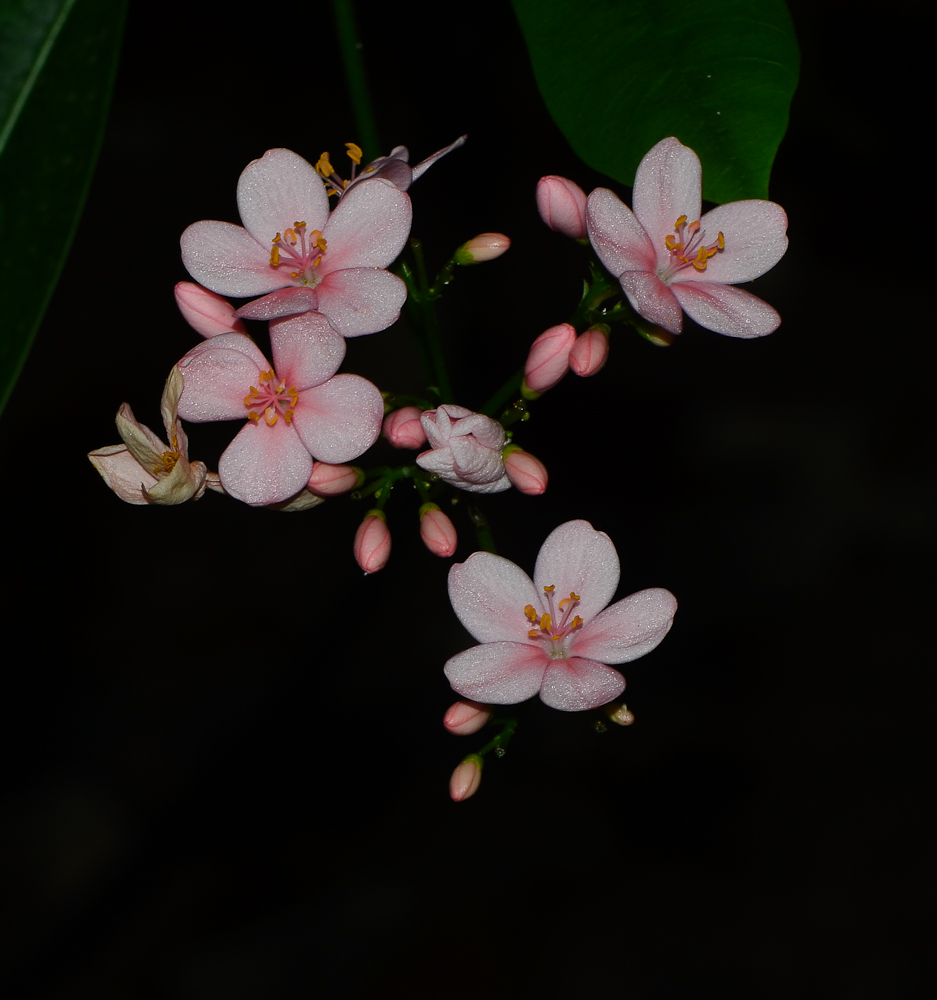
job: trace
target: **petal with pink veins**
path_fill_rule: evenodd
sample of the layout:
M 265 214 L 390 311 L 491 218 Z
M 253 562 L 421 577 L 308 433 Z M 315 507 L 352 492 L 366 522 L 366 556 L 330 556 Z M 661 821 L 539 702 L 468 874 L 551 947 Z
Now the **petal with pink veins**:
M 676 600 L 669 591 L 659 588 L 650 588 L 631 595 L 605 609 L 571 639 L 569 649 L 576 656 L 583 656 L 609 664 L 620 664 L 639 658 L 657 646 L 670 629 L 677 606 Z
M 226 491 L 237 499 L 254 506 L 261 506 L 286 500 L 303 489 L 309 478 L 312 468 L 312 457 L 290 424 L 280 417 L 271 427 L 262 416 L 258 422 L 248 421 L 221 456 L 219 464 L 219 474 Z
M 407 294 L 405 283 L 397 276 L 385 270 L 368 267 L 355 267 L 327 273 L 317 287 L 318 309 L 327 316 L 334 328 L 346 338 L 379 332 L 393 324 L 399 316 Z
M 734 286 L 705 282 L 684 282 L 673 284 L 672 290 L 684 311 L 701 326 L 725 335 L 742 338 L 754 338 L 772 333 L 781 324 L 780 316 L 770 305 L 748 292 Z
M 708 258 L 706 270 L 700 273 L 691 267 L 679 272 L 673 279 L 674 283 L 691 280 L 732 284 L 752 280 L 772 268 L 783 256 L 788 246 L 786 212 L 778 205 L 764 200 L 747 200 L 722 205 L 704 215 L 700 221 L 704 243 L 712 245 L 721 231 L 724 235 L 725 249 Z
M 184 387 L 178 409 L 179 416 L 186 420 L 200 422 L 245 418 L 248 412 L 244 400 L 251 387 L 259 384 L 260 372 L 269 370 L 270 366 L 259 350 L 245 335 L 228 334 L 216 337 L 201 344 L 180 360 L 178 366 L 183 375 Z
M 362 182 L 346 192 L 330 216 L 323 232 L 328 247 L 321 266 L 325 274 L 348 268 L 367 267 L 384 268 L 394 261 L 403 248 L 409 235 L 412 218 L 412 207 L 409 197 L 389 181 L 374 179 Z
M 620 564 L 614 545 L 605 533 L 597 531 L 585 519 L 563 523 L 549 535 L 539 552 L 534 573 L 534 582 L 538 595 L 543 593 L 543 587 L 555 585 L 554 601 L 566 599 L 571 591 L 579 595 L 581 601 L 575 611 L 587 625 L 609 603 L 617 588 L 620 576 Z
M 207 288 L 222 295 L 245 297 L 267 293 L 290 283 L 269 264 L 269 250 L 262 246 L 243 228 L 226 222 L 208 220 L 194 223 L 183 232 L 180 242 L 183 263 L 190 275 Z
M 671 137 L 658 142 L 643 158 L 636 172 L 632 202 L 635 216 L 649 236 L 660 263 L 665 264 L 670 257 L 663 239 L 669 234 L 673 234 L 676 220 L 684 214 L 689 222 L 700 220 L 701 208 L 701 166 L 699 158 L 693 150 L 681 144 L 678 139 Z
M 593 191 L 588 197 L 586 216 L 588 234 L 593 247 L 605 267 L 616 277 L 626 271 L 653 271 L 657 265 L 657 255 L 650 239 L 630 209 L 611 190 L 600 188 Z
M 564 711 L 582 711 L 596 708 L 615 699 L 625 689 L 625 679 L 619 672 L 604 664 L 580 657 L 551 659 L 543 677 L 540 693 L 541 700 L 550 707 Z
M 648 320 L 675 334 L 679 334 L 682 329 L 682 310 L 674 292 L 654 273 L 645 271 L 628 271 L 619 276 L 620 283 L 635 311 Z
M 524 639 L 531 626 L 523 610 L 529 603 L 538 609 L 541 603 L 533 583 L 524 571 L 513 562 L 491 553 L 477 551 L 463 563 L 452 565 L 448 579 L 449 596 L 455 613 L 472 636 L 481 642 L 507 641 L 517 643 Z
M 237 190 L 238 207 L 243 225 L 253 238 L 264 247 L 268 247 L 277 234 L 299 222 L 305 222 L 307 233 L 316 230 L 322 231 L 329 218 L 328 198 L 325 186 L 313 165 L 291 150 L 279 148 L 270 150 L 246 166 L 239 179 Z
M 292 317 L 275 321 L 269 326 L 274 367 L 278 377 L 284 380 L 288 387 L 302 391 L 321 384 L 331 378 L 338 371 L 346 351 L 344 338 L 334 330 L 326 318 L 315 311 Z
M 379 435 L 383 417 L 383 398 L 377 387 L 363 377 L 342 373 L 320 385 L 301 392 L 293 416 L 292 424 L 305 446 L 317 460 L 333 464 L 340 464 L 358 457 L 372 445 Z
M 550 661 L 542 649 L 516 642 L 501 641 L 475 646 L 456 655 L 446 663 L 444 671 L 453 689 L 461 695 L 489 704 L 514 704 L 524 701 L 538 693 L 546 670 Z

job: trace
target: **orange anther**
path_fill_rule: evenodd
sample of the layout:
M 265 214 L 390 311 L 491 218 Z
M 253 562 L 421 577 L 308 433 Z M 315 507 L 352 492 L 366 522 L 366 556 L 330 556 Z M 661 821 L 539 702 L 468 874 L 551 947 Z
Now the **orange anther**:
M 278 249 L 275 245 L 271 251 L 270 260 L 270 264 L 274 267 L 278 267 L 280 262 L 279 259 L 279 253 Z

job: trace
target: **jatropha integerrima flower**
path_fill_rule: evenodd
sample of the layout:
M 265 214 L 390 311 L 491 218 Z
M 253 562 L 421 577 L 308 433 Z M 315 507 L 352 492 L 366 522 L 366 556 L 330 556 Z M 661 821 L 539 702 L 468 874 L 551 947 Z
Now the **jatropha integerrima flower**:
M 703 327 L 731 336 L 749 338 L 772 333 L 780 323 L 780 316 L 768 303 L 733 285 L 759 277 L 777 263 L 787 249 L 787 217 L 780 205 L 764 200 L 747 200 L 722 205 L 701 216 L 701 166 L 697 154 L 674 138 L 666 138 L 653 147 L 638 166 L 633 192 L 633 212 L 610 190 L 598 188 L 588 196 L 586 219 L 589 238 L 602 263 L 617 277 L 633 308 L 644 318 L 674 334 L 682 332 L 682 310 Z
M 314 166 L 288 149 L 272 149 L 246 167 L 238 181 L 237 198 L 243 227 L 210 219 L 189 225 L 181 237 L 183 262 L 191 275 L 211 291 L 234 297 L 263 296 L 238 310 L 238 318 L 270 320 L 309 311 L 320 311 L 342 336 L 352 337 L 381 331 L 396 321 L 407 295 L 404 281 L 384 269 L 399 255 L 409 235 L 412 211 L 409 196 L 388 180 L 374 178 L 354 186 L 330 214 L 326 189 Z
M 670 630 L 677 603 L 671 592 L 658 588 L 640 591 L 607 607 L 619 583 L 619 559 L 610 538 L 581 519 L 562 524 L 549 535 L 538 555 L 533 581 L 511 561 L 487 552 L 475 552 L 465 563 L 452 566 L 449 575 L 449 594 L 455 612 L 469 632 L 482 643 L 450 658 L 444 669 L 452 688 L 460 695 L 486 704 L 514 704 L 538 694 L 548 706 L 566 711 L 590 710 L 615 699 L 626 686 L 622 675 L 607 664 L 628 663 L 655 648 Z

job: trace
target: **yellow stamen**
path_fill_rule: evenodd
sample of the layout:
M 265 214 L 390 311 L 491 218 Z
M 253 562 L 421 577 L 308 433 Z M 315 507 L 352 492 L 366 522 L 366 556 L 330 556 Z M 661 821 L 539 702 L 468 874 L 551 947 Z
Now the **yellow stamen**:
M 550 630 L 552 623 L 551 616 L 546 612 L 541 619 L 540 626 L 541 630 L 547 632 Z
M 686 215 L 681 215 L 675 222 L 674 226 L 675 230 L 685 223 L 686 223 L 687 217 Z
M 280 262 L 279 259 L 279 253 L 278 249 L 275 245 L 271 250 L 270 261 L 270 265 L 274 267 L 278 267 Z
M 363 153 L 362 149 L 354 143 L 346 143 L 347 154 L 354 164 L 360 165 Z
M 268 407 L 265 411 L 265 419 L 268 426 L 273 426 L 277 421 L 277 415 L 276 411 L 274 407 Z M 272 420 L 271 417 L 271 412 L 272 414 Z
M 571 631 L 583 625 L 583 619 L 577 615 L 573 620 L 570 626 L 570 631 Z
M 250 421 L 257 422 L 259 421 L 259 414 L 255 411 L 249 411 L 248 418 Z
M 295 245 L 297 241 L 297 237 L 295 232 L 292 228 L 288 228 L 283 234 L 284 238 L 289 241 L 293 245 Z
M 334 172 L 333 168 L 329 160 L 329 156 L 328 152 L 323 152 L 320 157 L 315 169 L 322 177 L 327 178 L 331 176 Z
M 294 221 L 294 228 L 298 229 L 305 228 L 307 222 L 303 221 Z
M 718 233 L 717 244 L 719 250 L 724 250 L 725 244 L 724 235 L 721 231 Z
M 544 591 L 548 593 L 552 593 L 555 589 L 555 585 L 550 585 L 548 586 L 544 586 Z
M 535 608 L 529 604 L 525 606 L 524 611 L 525 615 L 529 621 L 533 623 L 537 621 L 538 617 Z

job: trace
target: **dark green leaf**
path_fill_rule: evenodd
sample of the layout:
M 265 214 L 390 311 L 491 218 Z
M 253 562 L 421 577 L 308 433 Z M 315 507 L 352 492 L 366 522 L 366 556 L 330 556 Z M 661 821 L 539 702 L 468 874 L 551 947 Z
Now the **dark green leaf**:
M 14 385 L 64 263 L 83 206 L 100 145 L 117 62 L 126 0 L 0 0 L 0 302 L 3 312 L 0 328 L 0 411 Z
M 704 197 L 715 202 L 767 197 L 770 168 L 788 123 L 789 106 L 797 83 L 799 55 L 791 19 L 783 0 L 667 0 L 512 0 L 529 48 L 536 79 L 550 112 L 577 154 L 590 166 L 629 186 L 641 157 L 659 140 L 672 135 L 697 152 L 703 164 Z

